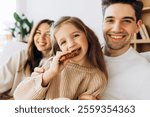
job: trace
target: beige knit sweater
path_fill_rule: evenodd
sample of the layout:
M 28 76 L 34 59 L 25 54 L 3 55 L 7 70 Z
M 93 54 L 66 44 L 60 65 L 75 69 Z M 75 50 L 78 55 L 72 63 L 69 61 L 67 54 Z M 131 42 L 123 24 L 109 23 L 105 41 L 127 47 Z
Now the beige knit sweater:
M 52 79 L 47 87 L 43 87 L 41 86 L 42 80 L 42 74 L 36 75 L 38 76 L 29 77 L 24 80 L 19 84 L 14 93 L 14 98 L 17 99 L 48 99 L 63 98 L 76 99 L 83 94 L 89 94 L 94 96 L 101 95 L 103 92 L 105 88 L 107 83 L 106 84 L 105 76 L 101 71 L 96 68 L 89 68 L 85 67 L 75 64 L 70 63 L 60 72 L 62 73 L 58 74 L 56 78 Z

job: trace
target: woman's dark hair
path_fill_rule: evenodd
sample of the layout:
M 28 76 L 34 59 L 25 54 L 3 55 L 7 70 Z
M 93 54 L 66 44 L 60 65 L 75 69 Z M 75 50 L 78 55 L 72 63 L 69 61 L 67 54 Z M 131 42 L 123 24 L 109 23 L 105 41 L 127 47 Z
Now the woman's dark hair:
M 42 58 L 43 57 L 41 52 L 39 51 L 38 50 L 36 46 L 35 45 L 34 40 L 34 36 L 36 32 L 36 31 L 39 27 L 41 24 L 46 23 L 51 26 L 54 21 L 52 20 L 46 19 L 45 19 L 41 20 L 41 21 L 37 23 L 37 25 L 33 27 L 29 36 L 28 46 L 27 53 L 27 57 L 28 55 L 27 60 L 25 63 L 24 68 L 24 70 L 25 72 L 28 66 L 30 68 L 30 72 L 31 74 L 34 70 L 34 68 L 38 66 Z
M 127 4 L 132 6 L 135 11 L 136 21 L 140 20 L 142 15 L 143 2 L 142 1 L 134 0 L 102 0 L 102 11 L 104 16 L 106 10 L 110 5 L 118 3 Z
M 98 38 L 94 32 L 78 18 L 77 17 L 63 16 L 65 17 L 61 17 L 58 21 L 53 24 L 51 28 L 52 44 L 54 54 L 56 54 L 56 52 L 60 50 L 60 49 L 56 41 L 55 34 L 55 33 L 61 26 L 63 24 L 69 23 L 74 25 L 77 29 L 81 30 L 85 35 L 87 39 L 88 43 L 88 48 L 87 55 L 88 59 L 91 63 L 93 65 L 99 69 L 104 73 L 106 77 L 108 76 L 107 73 L 106 67 L 105 65 L 104 58 L 100 43 L 99 42 Z

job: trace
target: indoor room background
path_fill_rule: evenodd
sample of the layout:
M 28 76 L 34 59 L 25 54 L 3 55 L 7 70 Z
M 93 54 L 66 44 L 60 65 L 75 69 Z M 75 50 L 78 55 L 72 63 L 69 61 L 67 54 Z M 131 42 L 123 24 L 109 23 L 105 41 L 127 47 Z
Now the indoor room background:
M 10 32 L 7 29 L 13 25 L 14 23 L 13 14 L 15 11 L 19 14 L 25 14 L 25 16 L 29 19 L 34 21 L 34 25 L 35 24 L 40 20 L 44 18 L 47 18 L 55 20 L 62 16 L 76 16 L 82 19 L 89 27 L 93 29 L 98 36 L 101 43 L 102 42 L 103 44 L 103 38 L 101 29 L 102 25 L 102 19 L 101 4 L 101 0 L 10 0 L 4 0 L 6 1 L 2 3 L 2 0 L 1 0 L 0 11 L 0 35 L 2 36 Z

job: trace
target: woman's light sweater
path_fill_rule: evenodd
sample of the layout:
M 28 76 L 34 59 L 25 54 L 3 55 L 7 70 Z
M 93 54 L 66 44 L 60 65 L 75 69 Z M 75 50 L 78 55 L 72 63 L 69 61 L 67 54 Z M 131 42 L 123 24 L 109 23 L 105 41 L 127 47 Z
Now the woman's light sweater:
M 3 63 L 0 67 L 0 98 L 3 99 L 4 99 L 3 97 L 7 98 L 11 98 L 13 95 L 14 91 L 19 83 L 24 79 L 27 78 L 27 75 L 25 75 L 23 68 L 25 63 L 27 59 L 27 51 L 26 49 L 22 49 L 22 50 L 16 53 Z M 41 60 L 39 65 L 40 65 L 46 61 L 47 59 L 48 58 L 44 58 Z M 31 75 L 29 74 L 28 74 L 29 77 Z
M 0 66 L 0 95 L 1 95 L 6 92 L 7 92 L 7 95 L 12 96 L 15 89 L 20 82 L 25 78 L 24 75 L 25 77 L 23 70 L 19 70 L 23 67 L 23 65 L 25 62 L 27 58 L 26 51 L 25 49 L 24 49 L 20 51 L 12 56 L 5 62 Z
M 96 68 L 91 67 L 89 68 L 81 66 L 76 64 L 70 63 L 68 63 L 65 67 L 55 78 L 50 81 L 47 87 L 43 87 L 41 86 L 42 80 L 42 75 L 44 74 L 40 74 L 36 76 L 26 78 L 26 79 L 19 84 L 14 93 L 14 98 L 17 99 L 50 99 L 61 98 L 78 99 L 78 97 L 84 94 L 89 94 L 94 96 L 101 95 L 102 95 L 103 92 L 106 86 L 105 76 L 101 71 Z M 48 65 L 51 63 L 49 62 L 46 64 Z

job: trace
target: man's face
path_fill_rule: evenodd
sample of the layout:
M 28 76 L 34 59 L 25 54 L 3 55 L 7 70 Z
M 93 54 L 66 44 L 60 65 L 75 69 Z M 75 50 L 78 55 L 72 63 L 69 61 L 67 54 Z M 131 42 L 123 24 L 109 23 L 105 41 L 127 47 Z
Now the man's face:
M 140 21 L 136 22 L 136 18 L 134 9 L 130 5 L 126 4 L 117 3 L 117 4 L 110 5 L 106 10 L 104 15 L 103 28 L 103 32 L 106 43 L 109 49 L 114 50 L 118 50 L 122 52 L 122 53 L 130 47 L 130 43 L 132 38 L 133 38 L 134 33 L 137 33 L 139 28 L 139 22 Z

